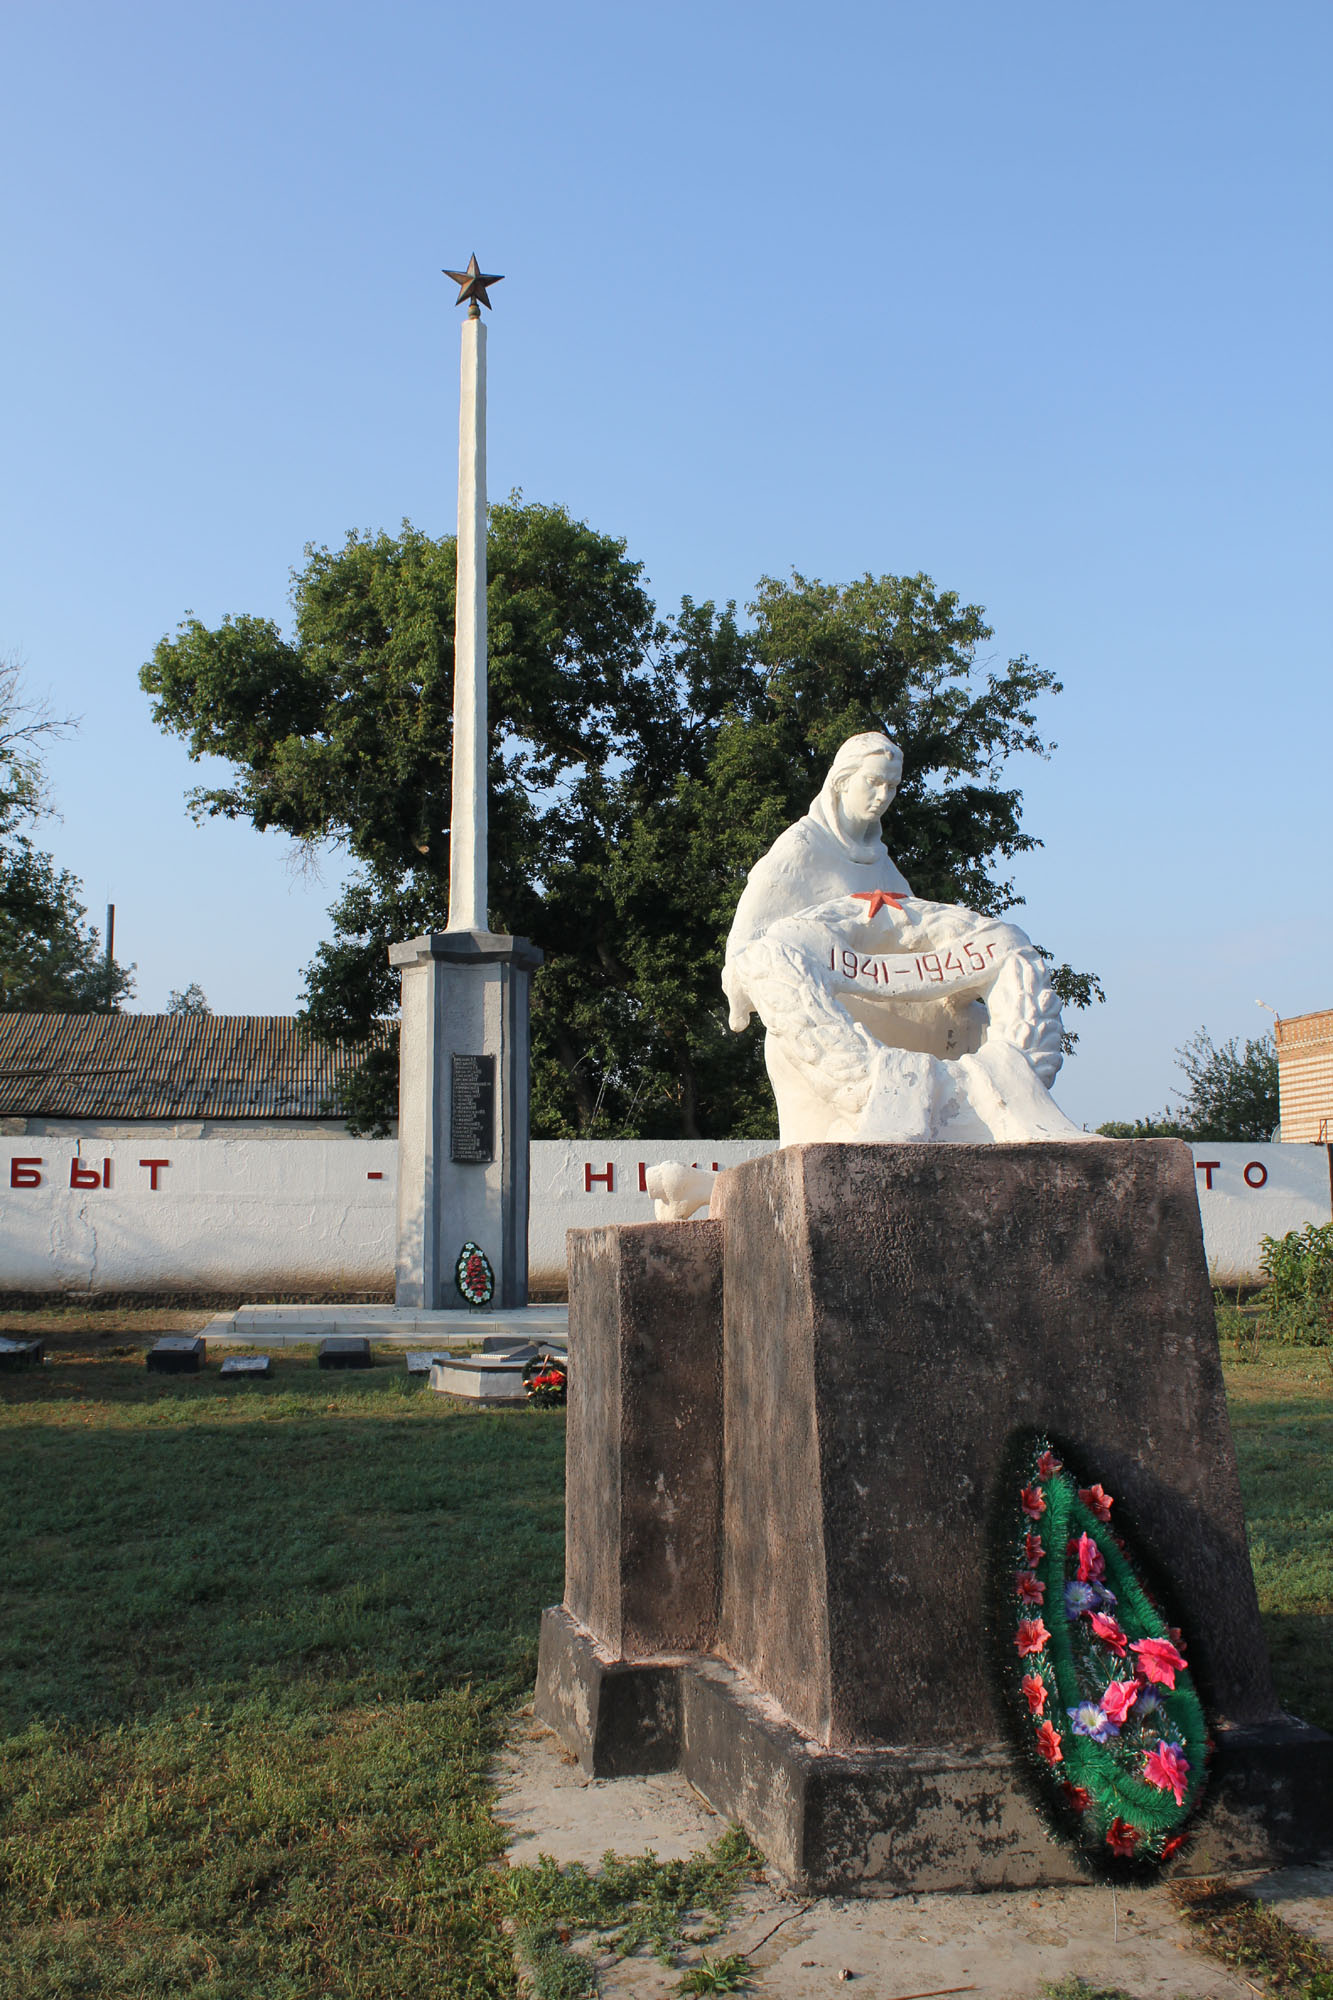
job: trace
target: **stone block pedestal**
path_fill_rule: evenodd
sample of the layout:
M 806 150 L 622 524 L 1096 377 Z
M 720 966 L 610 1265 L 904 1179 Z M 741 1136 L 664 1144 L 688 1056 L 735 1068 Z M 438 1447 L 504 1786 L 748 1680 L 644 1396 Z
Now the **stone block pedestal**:
M 529 1154 L 529 987 L 544 954 L 525 939 L 472 930 L 430 934 L 390 947 L 390 961 L 402 974 L 396 1306 L 438 1309 L 461 1304 L 454 1282 L 455 1260 L 466 1241 L 478 1244 L 492 1266 L 496 1308 L 526 1306 Z
M 1218 1754 L 1206 1829 L 1182 1865 L 1193 1872 L 1264 1865 L 1333 1844 L 1333 1740 L 1278 1713 L 1250 1573 L 1189 1149 L 1168 1141 L 1017 1146 L 803 1146 L 728 1170 L 712 1222 L 572 1231 L 567 1601 L 544 1620 L 536 1709 L 596 1776 L 680 1766 L 714 1807 L 744 1824 L 786 1878 L 803 1889 L 882 1892 L 1076 1880 L 1067 1850 L 1048 1839 L 1017 1781 L 991 1690 L 986 1608 L 987 1521 L 1007 1440 L 1017 1428 L 1050 1427 L 1112 1494 L 1141 1547 L 1171 1575 L 1198 1683 L 1218 1720 Z

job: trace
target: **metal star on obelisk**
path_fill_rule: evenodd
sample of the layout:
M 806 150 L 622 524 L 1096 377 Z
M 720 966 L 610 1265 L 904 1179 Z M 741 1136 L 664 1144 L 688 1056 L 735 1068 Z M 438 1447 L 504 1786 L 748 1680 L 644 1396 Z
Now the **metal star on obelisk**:
M 486 274 L 481 271 L 474 251 L 464 271 L 445 270 L 444 274 L 459 284 L 460 289 L 456 304 L 469 303 L 469 317 L 480 317 L 480 304 L 490 309 L 492 304 L 488 295 L 488 287 L 502 281 L 503 274 Z

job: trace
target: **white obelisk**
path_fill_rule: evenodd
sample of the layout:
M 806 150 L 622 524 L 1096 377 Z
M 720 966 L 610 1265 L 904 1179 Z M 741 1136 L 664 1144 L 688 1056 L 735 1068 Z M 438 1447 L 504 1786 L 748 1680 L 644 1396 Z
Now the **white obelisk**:
M 481 273 L 474 254 L 465 272 L 451 272 L 470 311 L 462 327 L 450 865 L 447 928 L 390 946 L 390 963 L 401 972 L 401 1014 L 396 1279 L 397 1306 L 430 1312 L 461 1307 L 457 1275 L 469 1255 L 479 1250 L 494 1279 L 493 1305 L 506 1311 L 526 1306 L 529 1185 L 529 987 L 543 954 L 525 938 L 490 933 L 488 921 L 487 763 L 486 334 L 479 312 L 498 276 Z
M 486 931 L 488 927 L 487 692 L 486 331 L 475 299 L 462 326 L 460 394 L 456 599 L 448 931 Z

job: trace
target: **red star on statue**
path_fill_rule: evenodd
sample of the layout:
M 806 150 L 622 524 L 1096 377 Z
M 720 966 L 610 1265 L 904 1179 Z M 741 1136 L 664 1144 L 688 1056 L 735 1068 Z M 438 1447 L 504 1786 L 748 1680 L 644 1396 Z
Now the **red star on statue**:
M 903 894 L 875 890 L 867 892 L 852 892 L 855 900 L 865 900 L 868 905 L 867 920 L 873 919 L 884 906 L 891 906 L 897 913 L 902 914 Z

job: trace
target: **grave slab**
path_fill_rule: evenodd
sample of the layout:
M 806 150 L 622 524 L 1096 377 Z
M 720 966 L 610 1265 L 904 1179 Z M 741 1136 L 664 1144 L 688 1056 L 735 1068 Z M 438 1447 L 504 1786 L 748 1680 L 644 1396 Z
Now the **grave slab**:
M 320 1341 L 316 1362 L 321 1369 L 364 1369 L 374 1365 L 369 1339 L 362 1337 L 332 1336 Z
M 430 1370 L 430 1389 L 474 1402 L 522 1404 L 526 1402 L 526 1390 L 523 1377 L 526 1362 L 498 1356 L 453 1357 L 437 1360 Z
M 266 1378 L 272 1376 L 272 1360 L 268 1355 L 252 1356 L 229 1356 L 222 1361 L 220 1373 L 223 1377 Z
M 186 1336 L 164 1336 L 156 1340 L 146 1355 L 146 1366 L 150 1371 L 175 1373 L 196 1372 L 206 1363 L 206 1343 L 203 1335 Z
M 44 1359 L 44 1342 L 40 1339 L 17 1340 L 8 1338 L 0 1338 L 0 1368 L 16 1369 L 41 1363 Z

